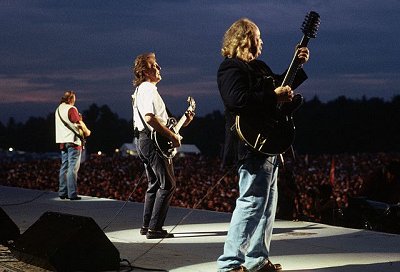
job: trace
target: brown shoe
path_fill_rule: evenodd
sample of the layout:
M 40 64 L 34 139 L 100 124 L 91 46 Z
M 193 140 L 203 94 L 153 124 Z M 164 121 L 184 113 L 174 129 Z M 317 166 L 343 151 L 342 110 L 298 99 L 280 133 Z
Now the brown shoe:
M 281 264 L 274 264 L 269 260 L 267 260 L 267 261 L 263 267 L 256 271 L 259 272 L 272 272 L 281 270 L 282 268 Z
M 228 271 L 230 272 L 247 272 L 248 271 L 244 266 L 240 266 L 240 267 L 235 268 L 231 270 Z

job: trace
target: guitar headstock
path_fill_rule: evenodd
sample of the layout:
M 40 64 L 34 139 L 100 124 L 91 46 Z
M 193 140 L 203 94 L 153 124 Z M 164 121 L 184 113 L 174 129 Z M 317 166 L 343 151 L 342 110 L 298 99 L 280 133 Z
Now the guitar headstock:
M 196 107 L 196 103 L 193 97 L 189 96 L 187 99 L 188 105 L 189 103 L 188 111 L 190 111 L 194 112 Z
M 301 28 L 303 34 L 309 38 L 315 38 L 320 24 L 320 16 L 317 12 L 313 11 L 310 11 L 306 16 Z

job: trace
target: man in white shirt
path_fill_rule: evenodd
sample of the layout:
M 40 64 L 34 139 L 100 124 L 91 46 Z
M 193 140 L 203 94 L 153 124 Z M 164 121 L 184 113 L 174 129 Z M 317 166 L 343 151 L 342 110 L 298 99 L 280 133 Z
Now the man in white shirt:
M 82 139 L 89 136 L 91 132 L 82 120 L 82 118 L 75 106 L 76 96 L 74 91 L 69 90 L 65 92 L 55 113 L 56 143 L 59 143 L 61 152 L 61 165 L 59 175 L 59 192 L 58 192 L 60 199 L 80 200 L 81 199 L 77 194 L 77 176 L 80 164 L 81 154 L 83 146 Z
M 163 227 L 171 200 L 176 188 L 176 183 L 172 161 L 166 158 L 158 152 L 151 138 L 151 132 L 154 130 L 171 141 L 174 147 L 179 147 L 181 144 L 181 136 L 175 133 L 166 126 L 168 119 L 168 114 L 164 103 L 157 89 L 156 85 L 161 79 L 160 72 L 161 68 L 158 64 L 154 53 L 140 54 L 135 60 L 133 69 L 134 77 L 134 84 L 137 88 L 132 96 L 134 100 L 133 116 L 135 129 L 139 131 L 136 144 L 139 157 L 143 162 L 145 167 L 148 180 L 148 187 L 146 193 L 144 206 L 143 223 L 140 233 L 149 239 L 168 238 L 172 238 L 173 234 L 167 232 Z M 186 112 L 187 119 L 184 126 L 188 125 L 193 118 L 193 112 Z

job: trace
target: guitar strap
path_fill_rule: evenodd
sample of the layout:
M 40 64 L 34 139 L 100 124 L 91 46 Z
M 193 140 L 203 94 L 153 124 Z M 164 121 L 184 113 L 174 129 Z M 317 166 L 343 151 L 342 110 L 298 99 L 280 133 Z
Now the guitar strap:
M 66 122 L 62 117 L 59 110 L 59 106 L 57 109 L 57 111 L 58 115 L 63 124 L 75 134 L 75 137 L 79 138 L 81 140 L 82 144 L 82 146 L 84 146 L 86 141 L 81 135 Z
M 134 92 L 135 98 L 133 95 L 132 98 L 132 106 L 134 110 L 136 108 L 137 111 L 144 127 L 144 128 L 147 132 L 148 136 L 152 133 L 151 132 L 144 120 L 141 114 L 137 105 L 138 104 L 134 102 L 138 100 L 137 99 L 138 87 L 137 87 Z M 133 118 L 134 136 L 135 138 L 139 138 L 139 131 L 135 124 L 134 118 Z M 134 111 L 133 112 L 134 114 Z
M 169 117 L 173 117 L 172 113 L 170 111 L 166 105 L 166 109 L 168 116 Z

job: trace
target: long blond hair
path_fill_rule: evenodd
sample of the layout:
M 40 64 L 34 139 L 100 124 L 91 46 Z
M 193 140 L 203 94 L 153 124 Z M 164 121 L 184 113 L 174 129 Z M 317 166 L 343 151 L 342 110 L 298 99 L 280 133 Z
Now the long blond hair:
M 223 38 L 223 42 L 222 46 L 221 51 L 222 56 L 230 58 L 237 58 L 241 59 L 245 61 L 250 61 L 256 57 L 256 52 L 251 52 L 255 45 L 255 36 L 258 29 L 257 25 L 254 22 L 247 18 L 241 18 L 232 24 L 225 33 Z

